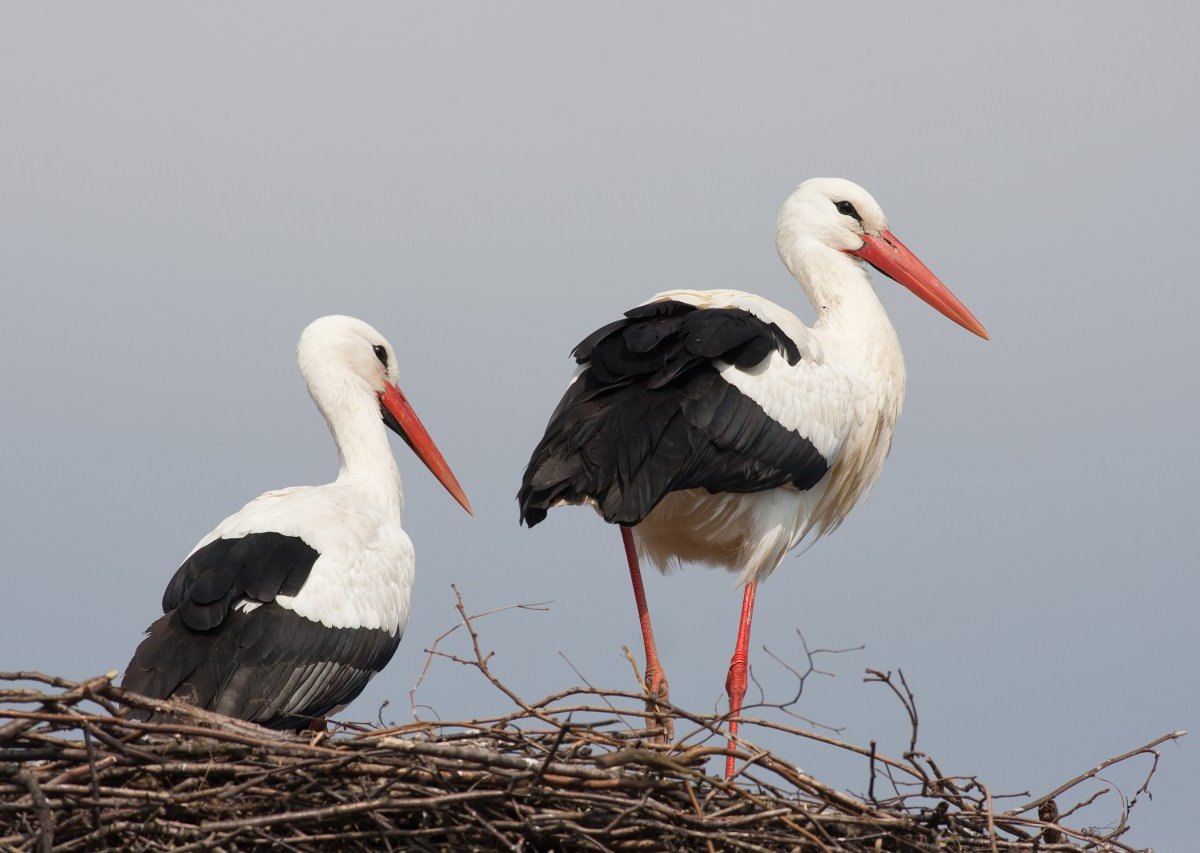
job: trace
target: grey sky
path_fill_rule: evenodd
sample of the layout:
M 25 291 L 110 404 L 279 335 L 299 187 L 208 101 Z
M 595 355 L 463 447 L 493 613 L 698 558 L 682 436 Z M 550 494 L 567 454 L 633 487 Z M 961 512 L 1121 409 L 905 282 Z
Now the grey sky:
M 533 532 L 515 526 L 518 476 L 572 370 L 567 353 L 581 337 L 658 290 L 684 286 L 753 289 L 809 318 L 803 295 L 776 259 L 771 237 L 778 205 L 802 178 L 833 174 L 863 183 L 881 202 L 896 233 L 964 300 L 995 338 L 980 342 L 886 280 L 877 284 L 906 349 L 910 392 L 882 482 L 837 534 L 783 565 L 764 588 L 754 626 L 752 665 L 771 697 L 787 693 L 792 681 L 760 648 L 800 663 L 797 627 L 813 646 L 867 648 L 822 662 L 839 677 L 811 683 L 799 712 L 900 754 L 907 726 L 886 691 L 859 682 L 864 667 L 903 668 L 918 697 L 923 745 L 947 772 L 977 774 L 998 791 L 1044 791 L 1099 761 L 1174 728 L 1197 727 L 1197 667 L 1196 328 L 1200 299 L 1189 262 L 1200 181 L 1196 10 L 1179 4 L 1169 15 L 1096 3 L 896 6 L 769 4 L 699 11 L 694 3 L 586 11 L 563 4 L 278 5 L 5 4 L 0 11 L 0 228 L 4 561 L 0 665 L 81 677 L 124 666 L 181 557 L 220 519 L 266 488 L 329 480 L 337 458 L 295 369 L 294 344 L 305 323 L 326 312 L 357 314 L 395 344 L 405 390 L 467 490 L 478 516 L 470 520 L 397 441 L 418 565 L 413 617 L 397 657 L 346 716 L 409 720 L 408 696 L 431 640 L 454 622 L 452 581 L 474 609 L 553 599 L 550 613 L 502 613 L 481 624 L 502 676 L 531 696 L 577 683 L 560 650 L 595 684 L 632 685 L 620 648 L 639 639 L 618 533 L 586 510 L 558 511 Z M 703 710 L 720 700 L 741 601 L 728 576 L 695 569 L 646 579 L 673 700 Z M 1187 742 L 1167 748 L 1149 800 L 1138 802 L 1130 842 L 1180 850 L 1191 829 L 1200 763 Z M 436 666 L 420 696 L 449 719 L 503 709 L 478 679 Z M 868 774 L 801 741 L 781 748 L 806 769 L 861 791 Z M 1113 773 L 1131 796 L 1146 768 Z

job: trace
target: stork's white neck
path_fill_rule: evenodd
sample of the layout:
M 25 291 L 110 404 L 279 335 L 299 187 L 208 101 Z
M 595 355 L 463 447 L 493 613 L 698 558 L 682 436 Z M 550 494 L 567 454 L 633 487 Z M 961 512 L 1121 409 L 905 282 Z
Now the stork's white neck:
M 352 377 L 324 375 L 309 377 L 309 391 L 326 421 L 338 450 L 340 468 L 336 483 L 356 487 L 373 495 L 378 505 L 387 507 L 398 519 L 403 510 L 403 496 L 398 468 L 387 437 L 387 429 L 382 420 L 377 396 Z
M 826 329 L 838 336 L 844 335 L 862 344 L 877 348 L 880 355 L 892 356 L 902 365 L 902 357 L 897 335 L 861 263 L 842 252 L 825 245 L 817 240 L 802 238 L 780 249 L 781 259 L 805 291 L 815 309 L 817 318 L 814 328 L 818 330 Z

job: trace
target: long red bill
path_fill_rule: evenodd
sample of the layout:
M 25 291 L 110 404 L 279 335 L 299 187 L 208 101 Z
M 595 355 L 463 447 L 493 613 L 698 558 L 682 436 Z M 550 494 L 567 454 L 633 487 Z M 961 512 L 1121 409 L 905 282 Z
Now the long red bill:
M 462 507 L 473 516 L 473 510 L 464 492 L 450 468 L 402 392 L 392 384 L 386 383 L 385 391 L 379 395 L 385 414 L 385 423 L 404 439 L 411 449 Z
M 864 244 L 860 249 L 848 251 L 869 263 L 881 272 L 907 288 L 925 302 L 956 323 L 985 339 L 991 338 L 982 325 L 945 285 L 897 238 L 888 230 L 878 236 L 864 235 Z

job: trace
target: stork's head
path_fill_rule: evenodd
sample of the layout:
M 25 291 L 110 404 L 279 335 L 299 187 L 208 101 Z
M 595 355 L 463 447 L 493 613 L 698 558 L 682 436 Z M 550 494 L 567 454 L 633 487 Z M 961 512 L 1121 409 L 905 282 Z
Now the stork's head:
M 348 386 L 373 395 L 381 395 L 398 382 L 398 372 L 393 348 L 381 334 L 367 323 L 352 317 L 341 315 L 330 315 L 318 319 L 309 324 L 302 333 L 298 346 L 298 358 L 305 380 L 316 379 L 318 388 L 324 376 L 335 377 Z
M 400 436 L 450 493 L 468 512 L 472 511 L 464 492 L 445 460 L 398 386 L 398 371 L 393 347 L 378 331 L 363 321 L 345 315 L 330 315 L 315 320 L 304 329 L 298 345 L 298 363 L 311 395 L 340 442 L 339 425 L 354 419 L 359 411 L 376 411 L 386 425 Z
M 881 207 L 867 191 L 850 181 L 836 178 L 813 178 L 802 183 L 785 202 L 779 214 L 776 237 L 778 251 L 785 264 L 803 282 L 808 282 L 824 268 L 836 269 L 840 264 L 838 257 L 852 257 L 868 263 L 876 269 L 904 286 L 948 318 L 985 339 L 989 337 L 985 329 L 971 313 L 929 269 L 891 233 Z

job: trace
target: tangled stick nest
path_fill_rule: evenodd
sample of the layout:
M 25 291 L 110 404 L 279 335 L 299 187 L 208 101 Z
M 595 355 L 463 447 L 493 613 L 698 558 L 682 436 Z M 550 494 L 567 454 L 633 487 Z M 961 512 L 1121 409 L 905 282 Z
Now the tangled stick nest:
M 0 673 L 0 849 L 13 850 L 351 849 L 468 850 L 926 850 L 1001 851 L 1134 850 L 1123 842 L 1131 806 L 1147 788 L 1158 762 L 1157 745 L 1185 734 L 1175 731 L 1105 762 L 1044 795 L 1004 808 L 975 777 L 945 776 L 931 758 L 916 750 L 917 711 L 904 681 L 877 671 L 868 677 L 890 688 L 903 704 L 912 724 L 911 749 L 900 759 L 769 720 L 744 718 L 743 732 L 757 726 L 805 739 L 806 746 L 850 751 L 870 767 L 869 792 L 860 797 L 823 784 L 780 756 L 740 740 L 740 773 L 730 782 L 704 772 L 710 758 L 724 755 L 723 718 L 668 707 L 681 737 L 666 745 L 638 693 L 577 687 L 528 703 L 494 677 L 474 626 L 460 599 L 458 605 L 473 651 L 467 656 L 428 652 L 474 668 L 514 704 L 508 714 L 460 722 L 419 722 L 391 729 L 341 725 L 336 732 L 301 737 L 270 731 L 178 703 L 147 699 L 114 687 L 111 674 L 78 683 L 32 672 Z M 1075 828 L 1069 818 L 1108 792 L 1100 790 L 1060 813 L 1056 801 L 1111 766 L 1139 755 L 1152 757 L 1145 781 L 1131 802 L 1120 796 L 1119 820 L 1104 832 Z M 131 722 L 122 716 L 128 707 L 152 709 L 175 718 L 169 723 Z

